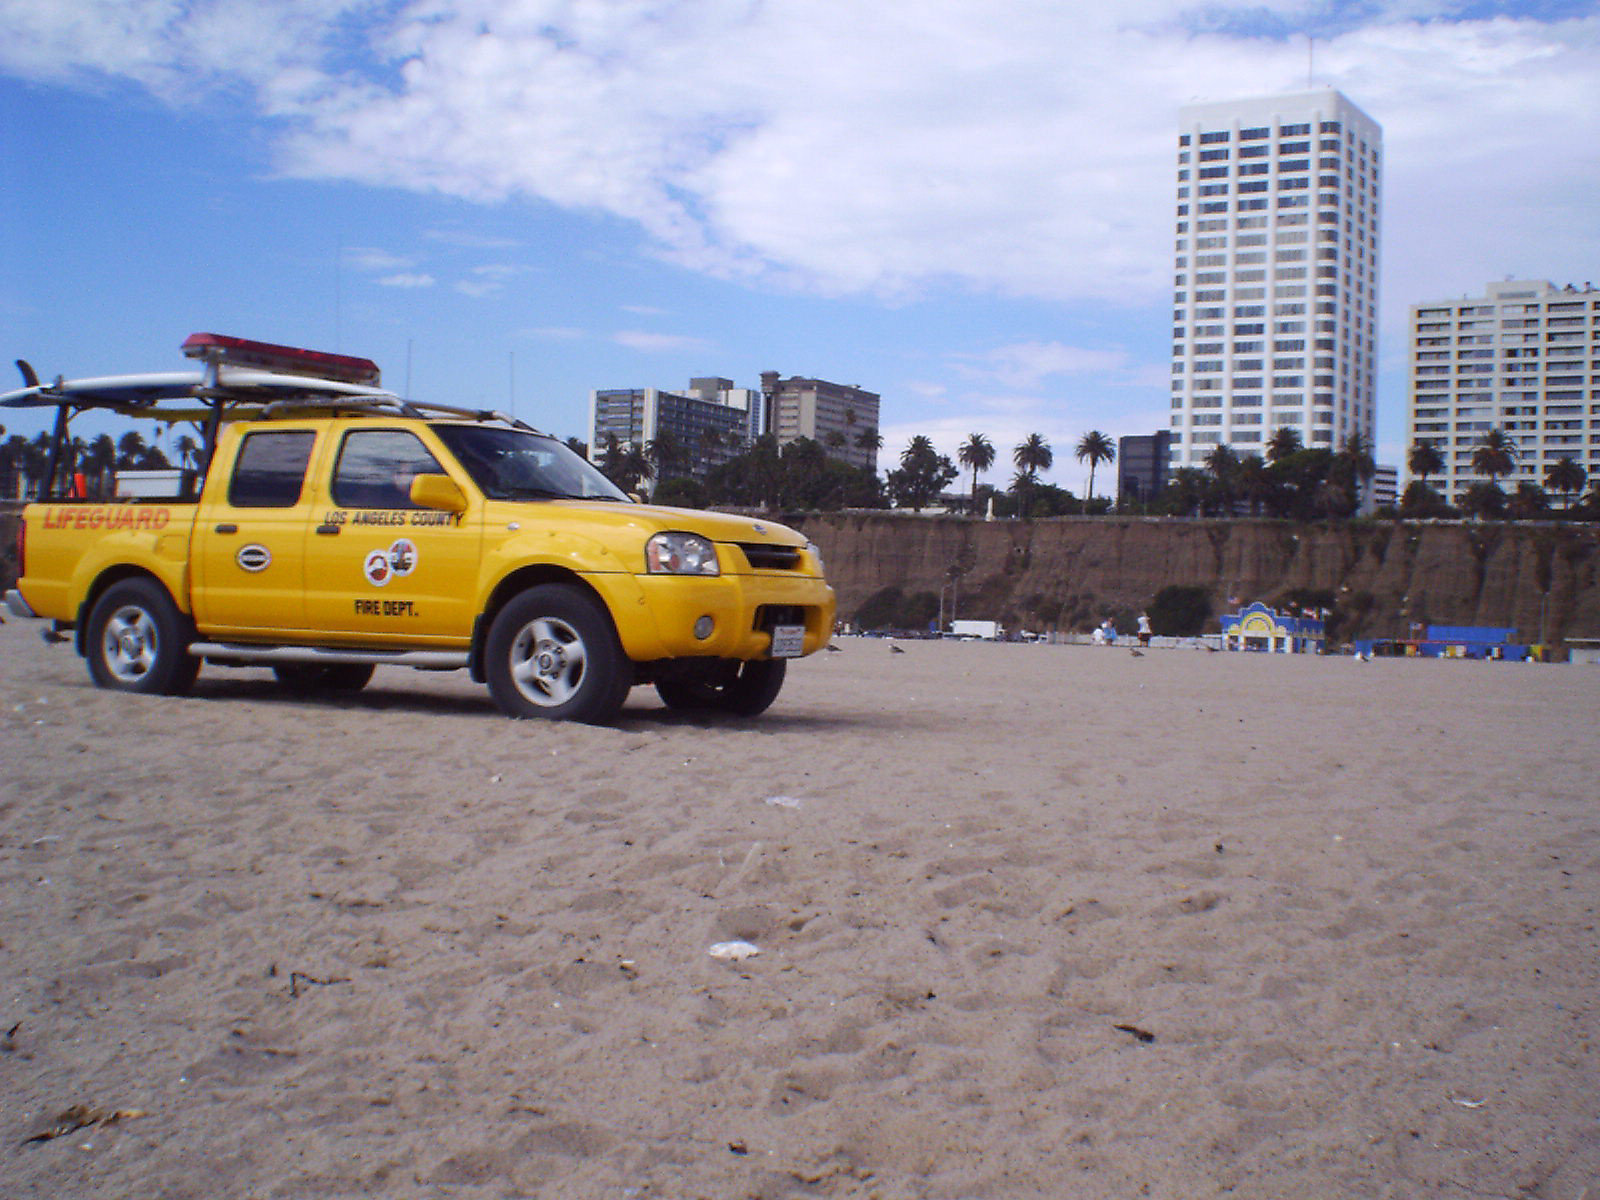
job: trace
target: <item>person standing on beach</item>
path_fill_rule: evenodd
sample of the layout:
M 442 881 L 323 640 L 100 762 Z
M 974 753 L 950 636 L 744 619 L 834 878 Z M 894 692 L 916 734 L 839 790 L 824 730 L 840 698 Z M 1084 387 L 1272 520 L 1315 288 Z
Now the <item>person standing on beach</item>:
M 1141 646 L 1148 646 L 1152 633 L 1150 621 L 1147 613 L 1141 612 L 1138 618 L 1138 641 Z

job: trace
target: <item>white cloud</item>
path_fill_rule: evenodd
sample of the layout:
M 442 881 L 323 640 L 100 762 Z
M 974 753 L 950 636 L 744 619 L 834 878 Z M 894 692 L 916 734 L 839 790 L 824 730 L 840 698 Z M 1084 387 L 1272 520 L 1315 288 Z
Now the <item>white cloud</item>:
M 1501 274 L 1565 276 L 1569 264 L 1599 261 L 1600 15 L 1582 5 L 1571 19 L 1459 18 L 1465 7 L 1442 0 L 1380 0 L 1355 8 L 1294 0 L 1262 4 L 993 5 L 989 0 L 766 0 L 765 4 L 573 3 L 569 0 L 439 0 L 377 7 L 362 0 L 214 0 L 201 6 L 161 0 L 0 0 L 0 69 L 39 79 L 126 77 L 182 104 L 211 87 L 243 88 L 280 130 L 285 173 L 439 192 L 486 203 L 521 197 L 637 222 L 662 254 L 704 273 L 826 293 L 908 295 L 949 284 L 1001 294 L 1124 304 L 1157 303 L 1169 285 L 1174 125 L 1180 103 L 1303 86 L 1306 43 L 1294 31 L 1316 30 L 1316 81 L 1339 86 L 1386 127 L 1386 294 L 1399 308 L 1415 297 L 1472 289 Z M 469 246 L 470 232 L 439 230 L 431 236 Z
M 364 247 L 347 247 L 343 253 L 344 262 L 355 269 L 374 272 L 399 270 L 414 267 L 415 259 L 394 254 L 383 249 Z
M 437 282 L 433 276 L 423 273 L 399 273 L 380 278 L 376 281 L 382 286 L 411 289 L 430 288 Z
M 1090 349 L 1045 342 L 1026 342 L 1000 347 L 981 355 L 952 355 L 952 361 L 959 371 L 973 378 L 993 380 L 1009 388 L 1032 389 L 1048 377 L 1119 372 L 1128 365 L 1128 356 L 1121 350 Z
M 704 340 L 694 337 L 637 331 L 618 331 L 610 337 L 615 344 L 634 350 L 651 353 L 708 348 L 710 344 Z

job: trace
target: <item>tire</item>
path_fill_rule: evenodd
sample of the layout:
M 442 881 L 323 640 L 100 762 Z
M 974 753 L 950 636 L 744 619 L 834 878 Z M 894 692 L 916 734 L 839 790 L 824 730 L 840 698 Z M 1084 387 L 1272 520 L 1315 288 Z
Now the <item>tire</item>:
M 111 586 L 94 604 L 88 620 L 84 643 L 90 676 L 98 687 L 144 694 L 178 695 L 187 692 L 198 674 L 201 662 L 187 652 L 194 635 L 191 620 L 179 611 L 163 587 L 151 579 L 125 579 Z
M 280 684 L 292 692 L 299 694 L 338 693 L 355 693 L 363 689 L 373 676 L 374 668 L 373 664 L 353 663 L 286 663 L 273 666 L 273 670 Z
M 624 654 L 607 609 L 589 593 L 571 584 L 545 584 L 530 589 L 511 600 L 492 621 L 485 645 L 485 672 L 490 693 L 498 707 L 512 719 L 537 718 L 598 723 L 609 722 L 620 709 L 634 681 L 633 665 Z
M 748 660 L 723 682 L 664 680 L 656 684 L 658 695 L 669 708 L 711 710 L 742 716 L 756 716 L 766 711 L 780 693 L 786 674 L 787 659 Z

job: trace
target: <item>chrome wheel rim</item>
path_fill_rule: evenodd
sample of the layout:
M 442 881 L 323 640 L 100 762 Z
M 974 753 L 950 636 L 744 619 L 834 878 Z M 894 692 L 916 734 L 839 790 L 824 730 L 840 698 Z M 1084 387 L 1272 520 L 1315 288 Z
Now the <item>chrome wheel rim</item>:
M 154 666 L 158 645 L 158 633 L 155 623 L 147 611 L 137 606 L 128 605 L 113 612 L 105 625 L 102 641 L 102 658 L 108 672 L 118 681 L 127 684 L 136 684 L 142 681 Z
M 571 700 L 581 686 L 586 666 L 586 650 L 581 637 L 571 624 L 557 618 L 543 617 L 531 621 L 518 632 L 510 648 L 510 674 L 520 694 L 533 704 L 543 707 L 557 707 Z

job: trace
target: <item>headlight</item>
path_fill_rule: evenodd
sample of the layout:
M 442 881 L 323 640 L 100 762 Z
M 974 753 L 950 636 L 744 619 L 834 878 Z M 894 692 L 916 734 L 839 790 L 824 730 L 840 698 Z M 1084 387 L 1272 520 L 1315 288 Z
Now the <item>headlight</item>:
M 814 543 L 808 541 L 805 548 L 813 558 L 815 562 L 817 571 L 819 575 L 826 575 L 822 557 L 818 546 Z
M 651 573 L 685 574 L 711 576 L 720 575 L 720 570 L 715 548 L 712 542 L 702 536 L 680 532 L 664 532 L 653 535 L 648 541 L 645 550 L 647 569 Z

